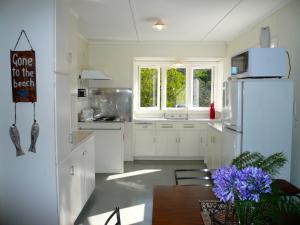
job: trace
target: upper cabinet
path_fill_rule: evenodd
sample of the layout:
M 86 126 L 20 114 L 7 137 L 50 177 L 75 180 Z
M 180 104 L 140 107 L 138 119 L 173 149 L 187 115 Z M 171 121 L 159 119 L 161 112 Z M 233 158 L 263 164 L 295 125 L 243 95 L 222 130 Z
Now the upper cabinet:
M 70 73 L 73 54 L 71 48 L 72 50 L 72 36 L 71 34 L 72 30 L 72 26 L 70 12 L 70 0 L 56 0 L 56 19 L 55 23 L 56 27 L 55 32 L 55 68 L 55 72 L 58 73 L 68 74 Z

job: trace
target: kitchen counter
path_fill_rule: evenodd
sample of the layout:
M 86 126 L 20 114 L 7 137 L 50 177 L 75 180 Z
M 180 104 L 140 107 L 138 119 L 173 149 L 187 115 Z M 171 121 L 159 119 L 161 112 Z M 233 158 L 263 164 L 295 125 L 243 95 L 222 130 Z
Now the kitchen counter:
M 181 119 L 175 119 L 157 118 L 135 118 L 134 117 L 133 122 L 138 123 L 161 122 L 207 122 L 214 123 L 216 122 L 221 123 L 221 120 L 217 119 L 212 120 L 207 118 L 199 118 Z
M 72 134 L 72 149 L 74 149 L 78 146 L 88 138 L 92 135 L 93 135 L 94 132 L 92 131 L 74 131 Z
M 223 129 L 221 121 L 218 121 L 214 122 L 209 122 L 208 125 L 213 128 L 221 132 L 222 132 Z

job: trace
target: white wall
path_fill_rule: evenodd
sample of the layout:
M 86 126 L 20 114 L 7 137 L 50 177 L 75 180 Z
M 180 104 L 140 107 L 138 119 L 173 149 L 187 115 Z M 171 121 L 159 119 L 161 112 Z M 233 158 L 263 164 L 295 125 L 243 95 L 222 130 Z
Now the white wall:
M 164 42 L 94 42 L 96 43 L 91 42 L 89 45 L 89 63 L 90 69 L 100 69 L 107 73 L 113 79 L 110 81 L 94 81 L 90 82 L 90 87 L 119 87 L 132 88 L 133 80 L 133 61 L 135 57 L 173 57 L 177 58 L 192 57 L 196 58 L 207 57 L 215 58 L 216 57 L 226 57 L 226 45 L 223 43 L 208 43 L 192 42 L 180 43 L 172 42 L 168 43 Z
M 263 26 L 270 26 L 272 39 L 277 39 L 278 43 L 278 47 L 286 48 L 289 52 L 291 57 L 291 64 L 292 66 L 291 77 L 295 82 L 295 92 L 296 110 L 297 114 L 295 119 L 299 122 L 295 122 L 293 143 L 292 160 L 292 170 L 291 179 L 294 184 L 300 187 L 300 148 L 300 125 L 299 121 L 300 117 L 300 56 L 300 28 L 299 24 L 300 18 L 300 0 L 293 0 L 284 7 L 266 19 L 249 31 L 228 44 L 228 49 L 227 66 L 226 71 L 228 76 L 230 70 L 229 63 L 230 56 L 243 49 L 255 46 L 257 46 L 259 42 L 259 38 L 260 28 Z
M 0 121 L 0 141 L 1 145 L 0 170 L 0 199 L 1 203 L 0 208 L 0 224 L 11 225 L 57 225 L 58 221 L 57 210 L 56 176 L 55 163 L 55 138 L 54 115 L 54 31 L 54 0 L 0 0 L 0 25 L 1 31 L 0 54 L 0 110 L 1 114 Z M 9 50 L 13 48 L 15 44 L 21 29 L 25 29 L 36 52 L 37 86 L 38 101 L 36 107 L 36 118 L 40 125 L 40 135 L 37 142 L 37 154 L 30 153 L 27 151 L 30 144 L 30 131 L 33 120 L 33 109 L 31 103 L 20 103 L 17 105 L 18 113 L 18 120 L 17 125 L 19 129 L 21 137 L 21 143 L 27 155 L 16 158 L 15 153 L 15 149 L 9 137 L 9 128 L 13 122 L 13 112 L 14 106 L 12 102 L 10 72 L 10 54 Z M 25 43 L 21 40 L 20 50 L 29 49 Z

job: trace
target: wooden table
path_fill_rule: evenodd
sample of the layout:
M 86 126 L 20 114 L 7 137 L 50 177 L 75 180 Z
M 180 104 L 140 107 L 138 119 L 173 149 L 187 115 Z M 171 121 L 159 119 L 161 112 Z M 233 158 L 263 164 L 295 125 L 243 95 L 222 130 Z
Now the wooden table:
M 201 219 L 199 200 L 207 200 L 216 199 L 210 187 L 198 186 L 155 186 L 154 189 L 153 200 L 153 204 L 152 225 L 200 225 L 204 224 L 202 218 Z

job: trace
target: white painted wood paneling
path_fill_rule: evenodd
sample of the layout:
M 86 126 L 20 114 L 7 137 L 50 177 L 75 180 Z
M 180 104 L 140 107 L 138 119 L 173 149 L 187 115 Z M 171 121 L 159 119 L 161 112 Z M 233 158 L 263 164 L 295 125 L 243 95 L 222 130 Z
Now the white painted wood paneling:
M 121 0 L 99 0 L 95 1 L 73 0 L 72 5 L 73 9 L 77 12 L 80 18 L 80 30 L 89 40 L 136 40 L 140 41 L 151 40 L 158 40 L 195 41 L 227 41 L 231 40 L 246 29 L 252 26 L 265 17 L 286 4 L 289 0 L 231 0 L 224 1 L 220 0 L 184 0 L 129 0 L 125 1 Z M 151 27 L 160 18 L 168 27 L 160 32 Z
M 0 162 L 0 224 L 56 225 L 58 222 L 57 194 L 56 189 L 55 148 L 54 95 L 55 97 L 54 83 L 54 0 L 48 0 L 39 1 L 33 0 L 17 0 L 13 1 L 7 0 L 1 0 L 0 7 L 0 26 L 3 32 L 1 32 L 0 53 L 0 69 L 1 67 L 0 86 L 1 101 L 0 108 L 1 114 L 0 123 L 1 127 L 0 132 L 1 153 Z M 13 121 L 13 106 L 11 94 L 10 65 L 9 50 L 13 48 L 20 33 L 21 29 L 25 29 L 36 54 L 37 84 L 37 93 L 36 118 L 40 126 L 40 133 L 36 143 L 37 154 L 27 152 L 30 144 L 30 129 L 33 122 L 33 108 L 31 103 L 19 103 L 17 107 L 18 111 L 18 119 L 17 124 L 21 137 L 21 143 L 26 155 L 16 158 L 15 153 L 15 149 L 9 137 L 8 130 Z M 28 45 L 23 36 L 18 47 L 19 50 L 28 50 Z

